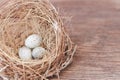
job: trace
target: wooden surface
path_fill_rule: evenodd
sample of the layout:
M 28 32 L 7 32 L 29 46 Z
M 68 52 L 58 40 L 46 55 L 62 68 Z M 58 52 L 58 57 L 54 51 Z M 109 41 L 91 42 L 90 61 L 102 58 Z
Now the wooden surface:
M 55 6 L 60 12 L 60 13 L 69 16 L 73 16 L 71 17 L 73 18 L 69 17 L 68 21 L 71 19 L 71 22 L 68 22 L 66 28 L 70 35 L 70 36 L 75 43 L 79 46 L 79 48 L 76 53 L 74 57 L 73 63 L 68 67 L 60 73 L 61 80 L 120 80 L 120 1 L 118 0 L 51 0 L 52 2 Z M 57 78 L 53 78 L 50 80 L 57 80 Z M 3 1 L 7 1 L 5 0 L 1 0 L 1 2 Z
M 69 26 L 66 26 L 71 38 L 79 47 L 79 49 L 76 53 L 74 57 L 74 60 L 72 64 L 60 74 L 61 80 L 120 80 L 120 1 L 118 0 L 51 0 L 55 6 L 59 9 L 60 12 L 65 12 L 67 15 L 72 16 L 71 22 Z M 54 79 L 52 80 L 57 80 L 55 79 Z

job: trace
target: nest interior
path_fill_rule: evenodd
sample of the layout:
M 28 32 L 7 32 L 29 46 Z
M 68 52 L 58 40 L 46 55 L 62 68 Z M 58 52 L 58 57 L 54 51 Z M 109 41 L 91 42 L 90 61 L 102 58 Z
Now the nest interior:
M 25 80 L 32 79 L 30 80 L 39 79 L 47 79 L 47 77 L 51 76 L 56 75 L 58 76 L 60 71 L 66 67 L 72 60 L 73 55 L 75 51 L 75 49 L 72 43 L 63 26 L 62 20 L 58 13 L 54 7 L 49 1 L 45 0 L 15 0 L 17 1 L 12 1 L 8 4 L 7 4 L 3 10 L 0 10 L 0 45 L 0 60 L 1 66 L 0 64 L 1 71 L 1 73 L 0 71 L 2 77 L 6 77 L 10 79 L 16 79 Z M 19 58 L 18 53 L 18 49 L 25 44 L 24 43 L 24 42 L 27 36 L 31 35 L 29 34 L 38 34 L 42 37 L 43 41 L 42 45 L 47 51 L 47 55 L 42 58 L 43 59 L 37 60 L 23 61 Z

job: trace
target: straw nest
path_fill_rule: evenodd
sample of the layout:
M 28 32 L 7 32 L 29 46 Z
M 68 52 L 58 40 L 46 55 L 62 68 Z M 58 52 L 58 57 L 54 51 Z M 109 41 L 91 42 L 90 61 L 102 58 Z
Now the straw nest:
M 60 71 L 69 65 L 72 60 L 73 55 L 75 51 L 75 47 L 73 43 L 72 43 L 63 26 L 62 18 L 58 15 L 58 13 L 54 7 L 49 1 L 45 0 L 17 0 L 15 1 L 11 2 L 4 6 L 4 9 L 0 9 L 0 74 L 1 78 L 13 80 L 45 80 L 49 77 L 55 75 L 59 76 Z M 19 58 L 18 53 L 18 48 L 20 48 L 24 43 L 26 37 L 33 33 L 38 34 L 43 38 L 42 48 L 43 46 L 47 51 L 47 55 L 42 58 L 43 59 L 35 60 L 23 61 Z

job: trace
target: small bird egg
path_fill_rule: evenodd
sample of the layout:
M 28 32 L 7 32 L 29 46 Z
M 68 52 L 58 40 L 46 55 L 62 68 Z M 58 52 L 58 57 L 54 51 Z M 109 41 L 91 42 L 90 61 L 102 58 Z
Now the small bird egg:
M 26 47 L 21 47 L 23 48 L 19 48 L 19 57 L 23 60 L 31 60 L 32 58 L 32 53 L 31 49 L 30 49 Z
M 46 50 L 44 48 L 40 47 L 37 47 L 33 49 L 32 54 L 33 58 L 35 59 L 39 59 L 43 57 L 46 53 Z
M 25 41 L 25 45 L 29 48 L 34 48 L 40 46 L 41 42 L 42 42 L 42 38 L 38 35 L 37 34 L 33 34 L 29 36 Z

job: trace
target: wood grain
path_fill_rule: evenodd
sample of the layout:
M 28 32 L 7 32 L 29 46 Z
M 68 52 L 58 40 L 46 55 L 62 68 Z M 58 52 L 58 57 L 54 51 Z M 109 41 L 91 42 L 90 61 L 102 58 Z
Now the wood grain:
M 65 12 L 67 15 L 72 16 L 71 22 L 68 24 L 72 24 L 66 27 L 73 41 L 79 46 L 79 50 L 76 53 L 74 57 L 73 63 L 66 69 L 62 71 L 61 75 L 60 73 L 61 80 L 120 80 L 120 1 L 118 0 L 51 0 L 56 7 L 58 8 L 61 13 Z M 58 80 L 56 79 L 51 79 L 54 80 Z
M 73 41 L 74 42 L 79 46 L 79 48 L 76 53 L 74 57 L 73 63 L 71 65 L 61 72 L 60 76 L 61 80 L 120 80 L 120 1 L 118 0 L 50 0 L 59 11 L 61 15 L 71 16 L 66 18 L 71 22 L 67 22 L 67 26 L 65 26 Z M 0 3 L 1 4 L 5 4 L 1 1 L 10 1 L 8 0 L 1 0 Z M 56 80 L 58 79 L 54 77 L 50 79 L 52 80 Z

